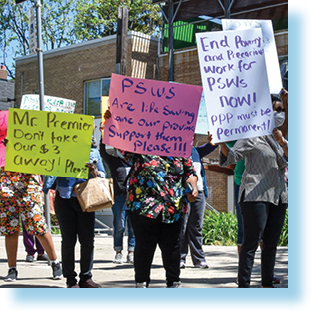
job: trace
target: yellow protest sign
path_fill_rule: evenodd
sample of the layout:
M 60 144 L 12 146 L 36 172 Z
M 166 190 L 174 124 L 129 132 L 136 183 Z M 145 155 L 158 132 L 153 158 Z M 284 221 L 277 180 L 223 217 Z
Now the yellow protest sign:
M 39 111 L 10 108 L 9 113 L 7 135 L 8 141 L 6 149 L 5 170 L 25 173 L 65 177 L 88 178 L 88 170 L 84 164 L 89 161 L 94 123 L 94 117 L 85 115 L 73 114 L 58 112 Z

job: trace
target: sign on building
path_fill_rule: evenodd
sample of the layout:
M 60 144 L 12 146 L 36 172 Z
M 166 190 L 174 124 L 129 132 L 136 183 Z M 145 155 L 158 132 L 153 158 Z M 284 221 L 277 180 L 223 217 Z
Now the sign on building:
M 36 41 L 35 22 L 34 11 L 32 6 L 29 10 L 28 14 L 29 20 L 29 47 L 30 55 L 35 54 L 36 52 L 37 45 Z

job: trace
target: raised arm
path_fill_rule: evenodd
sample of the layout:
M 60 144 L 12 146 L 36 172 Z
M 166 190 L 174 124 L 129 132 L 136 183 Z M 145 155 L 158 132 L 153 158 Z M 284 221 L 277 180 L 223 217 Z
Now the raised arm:
M 273 131 L 273 135 L 276 141 L 279 143 L 283 150 L 287 158 L 288 156 L 288 141 L 284 138 L 282 133 L 279 129 L 275 128 Z
M 280 128 L 282 132 L 283 136 L 287 138 L 288 132 L 288 91 L 283 88 L 282 89 L 280 93 L 281 98 L 283 103 L 283 107 L 285 108 L 285 112 L 286 116 L 285 120 L 283 124 Z
M 213 145 L 212 142 L 212 133 L 211 135 L 209 131 L 208 134 L 208 143 L 205 144 L 201 146 L 195 148 L 198 152 L 201 159 L 202 158 L 214 151 L 218 146 L 219 145 Z

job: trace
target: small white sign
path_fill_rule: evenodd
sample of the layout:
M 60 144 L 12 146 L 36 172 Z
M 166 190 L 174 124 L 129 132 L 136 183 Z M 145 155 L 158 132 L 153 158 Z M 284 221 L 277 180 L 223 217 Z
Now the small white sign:
M 29 47 L 30 55 L 35 54 L 36 52 L 37 45 L 36 40 L 35 24 L 34 11 L 32 6 L 29 10 L 28 14 L 29 20 Z
M 45 95 L 44 98 L 44 111 L 62 112 L 69 113 L 74 113 L 76 101 L 72 100 L 50 96 Z M 39 95 L 35 94 L 26 94 L 28 95 L 23 95 L 22 98 L 21 102 L 20 109 L 39 110 L 40 109 L 39 100 Z

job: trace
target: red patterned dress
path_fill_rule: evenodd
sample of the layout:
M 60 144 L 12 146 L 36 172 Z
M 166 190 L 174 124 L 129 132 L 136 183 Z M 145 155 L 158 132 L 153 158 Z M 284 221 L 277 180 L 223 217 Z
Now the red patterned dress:
M 20 231 L 20 217 L 24 224 L 29 234 L 35 235 L 37 234 L 42 235 L 47 232 L 47 224 L 44 216 L 42 192 L 42 188 L 39 176 L 28 174 L 4 171 L 4 167 L 1 168 L 0 187 L 0 233 L 3 235 L 8 235 Z

